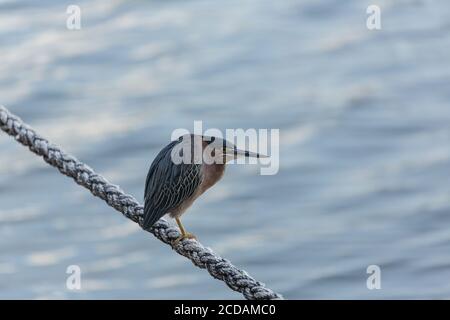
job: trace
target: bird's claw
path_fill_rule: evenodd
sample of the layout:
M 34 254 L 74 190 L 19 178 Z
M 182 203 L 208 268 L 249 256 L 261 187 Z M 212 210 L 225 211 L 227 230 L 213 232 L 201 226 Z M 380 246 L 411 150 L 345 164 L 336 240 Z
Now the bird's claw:
M 195 235 L 191 233 L 185 233 L 183 234 L 179 237 L 173 241 L 173 245 L 175 246 L 181 241 L 185 239 L 195 239 L 195 240 L 197 239 Z

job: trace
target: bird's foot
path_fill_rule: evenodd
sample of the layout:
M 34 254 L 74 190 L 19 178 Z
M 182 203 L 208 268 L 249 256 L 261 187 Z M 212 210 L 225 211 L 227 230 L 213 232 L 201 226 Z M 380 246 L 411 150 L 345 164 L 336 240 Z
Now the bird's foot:
M 179 237 L 173 241 L 173 245 L 175 246 L 181 241 L 185 239 L 195 239 L 195 240 L 197 239 L 195 235 L 191 233 L 187 232 L 183 234 Z

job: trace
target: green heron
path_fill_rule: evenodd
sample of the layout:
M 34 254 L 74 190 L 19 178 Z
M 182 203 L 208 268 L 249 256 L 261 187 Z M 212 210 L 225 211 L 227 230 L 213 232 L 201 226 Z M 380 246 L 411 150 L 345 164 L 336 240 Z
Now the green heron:
M 191 239 L 196 237 L 192 234 L 185 231 L 180 219 L 181 215 L 192 205 L 194 201 L 223 177 L 226 163 L 240 156 L 260 158 L 260 154 L 238 149 L 231 143 L 221 138 L 188 134 L 170 143 L 160 151 L 151 165 L 147 176 L 145 188 L 144 220 L 143 224 L 144 230 L 152 227 L 154 223 L 166 214 L 175 219 L 182 235 L 174 241 L 174 245 L 184 238 Z

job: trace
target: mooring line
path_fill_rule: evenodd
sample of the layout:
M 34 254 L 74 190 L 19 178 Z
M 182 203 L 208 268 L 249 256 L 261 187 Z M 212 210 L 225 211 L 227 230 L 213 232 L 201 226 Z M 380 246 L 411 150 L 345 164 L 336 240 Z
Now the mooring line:
M 0 128 L 34 153 L 42 157 L 47 163 L 56 168 L 63 174 L 72 178 L 78 184 L 90 190 L 93 195 L 102 199 L 110 206 L 120 212 L 126 217 L 142 226 L 143 218 L 143 208 L 133 196 L 127 194 L 117 186 L 110 183 L 88 166 L 69 154 L 63 151 L 59 146 L 52 144 L 46 139 L 38 134 L 18 117 L 11 113 L 4 107 L 0 105 Z M 225 282 L 230 288 L 243 294 L 246 299 L 266 300 L 277 299 L 284 299 L 281 295 L 268 288 L 262 283 L 254 279 L 245 271 L 239 269 L 229 261 L 219 256 L 209 248 L 205 247 L 195 239 L 185 239 L 177 243 L 173 248 L 176 252 L 188 258 L 198 267 L 205 269 L 215 278 Z M 180 235 L 179 230 L 164 219 L 160 219 L 147 231 L 153 234 L 164 243 L 171 245 Z

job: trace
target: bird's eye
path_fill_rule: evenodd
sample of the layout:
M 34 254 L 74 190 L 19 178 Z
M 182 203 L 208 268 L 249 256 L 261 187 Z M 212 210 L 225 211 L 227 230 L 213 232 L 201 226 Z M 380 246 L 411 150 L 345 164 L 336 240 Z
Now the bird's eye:
M 216 138 L 214 137 L 210 137 L 210 141 L 207 143 L 210 144 L 214 142 Z

